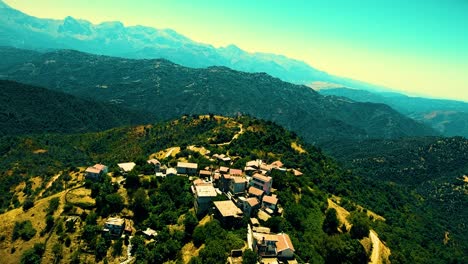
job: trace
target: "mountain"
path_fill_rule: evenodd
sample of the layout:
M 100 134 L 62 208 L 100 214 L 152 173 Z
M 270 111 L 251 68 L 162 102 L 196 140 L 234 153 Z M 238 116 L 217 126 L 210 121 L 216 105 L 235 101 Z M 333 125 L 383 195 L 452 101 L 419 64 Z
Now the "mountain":
M 468 137 L 468 103 L 460 101 L 424 98 L 418 97 L 412 97 L 397 93 L 381 92 L 372 92 L 361 90 L 340 87 L 338 88 L 328 88 L 319 90 L 320 94 L 327 95 L 342 96 L 358 102 L 364 102 L 381 103 L 386 104 L 403 114 L 409 117 L 424 123 L 430 126 L 444 135 L 449 136 L 461 136 Z
M 136 60 L 94 55 L 68 50 L 63 50 L 46 53 L 38 53 L 31 57 L 22 55 L 23 51 L 12 48 L 1 48 L 0 55 L 6 59 L 0 62 L 0 78 L 14 80 L 36 85 L 90 99 L 120 105 L 139 111 L 146 111 L 157 115 L 158 119 L 169 119 L 185 114 L 214 113 L 233 116 L 241 113 L 276 122 L 302 135 L 310 142 L 316 142 L 341 138 L 392 138 L 404 136 L 427 135 L 436 134 L 433 130 L 398 113 L 386 105 L 369 103 L 360 103 L 340 98 L 322 96 L 308 87 L 287 83 L 263 73 L 244 73 L 224 67 L 211 67 L 204 69 L 187 68 L 165 60 Z M 18 58 L 26 58 L 21 63 Z
M 0 122 L 2 125 L 0 128 L 0 135 L 12 135 L 36 133 L 70 133 L 105 130 L 114 127 L 149 122 L 153 121 L 149 115 L 137 113 L 118 106 L 82 99 L 66 94 L 42 88 L 9 81 L 0 80 Z
M 184 36 L 170 29 L 158 29 L 142 26 L 134 26 L 126 27 L 120 22 L 116 21 L 103 23 L 95 25 L 86 20 L 76 19 L 69 16 L 62 20 L 43 19 L 30 16 L 2 4 L 4 8 L 0 8 L 0 46 L 11 46 L 19 48 L 40 50 L 63 49 L 72 49 L 95 54 L 138 59 L 151 59 L 160 58 L 167 59 L 181 65 L 200 68 L 212 66 L 225 66 L 236 70 L 250 72 L 264 72 L 288 82 L 307 85 L 319 81 L 337 83 L 351 87 L 376 90 L 381 90 L 385 88 L 345 78 L 337 77 L 316 69 L 301 61 L 274 54 L 262 53 L 250 53 L 242 50 L 234 45 L 218 48 L 206 44 L 195 42 Z

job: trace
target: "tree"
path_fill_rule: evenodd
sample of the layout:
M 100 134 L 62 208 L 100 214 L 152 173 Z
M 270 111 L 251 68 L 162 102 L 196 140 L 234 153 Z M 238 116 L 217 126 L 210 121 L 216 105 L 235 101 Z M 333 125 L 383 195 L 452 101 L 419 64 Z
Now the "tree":
M 250 249 L 248 249 L 243 252 L 243 256 L 242 263 L 245 264 L 256 264 L 258 260 L 258 258 L 257 254 Z
M 23 206 L 23 210 L 26 211 L 34 206 L 34 200 L 30 198 L 28 198 L 24 201 Z
M 24 252 L 21 258 L 20 264 L 40 264 L 41 262 L 42 255 L 44 254 L 45 250 L 45 245 L 42 243 L 36 243 L 33 248 L 30 249 Z
M 107 253 L 107 247 L 105 239 L 99 236 L 96 242 L 95 253 L 95 257 L 97 261 L 98 261 L 105 257 Z
M 49 232 L 52 228 L 54 225 L 55 221 L 53 216 L 51 215 L 47 215 L 46 218 L 46 226 L 44 230 L 45 233 Z
M 187 236 L 191 237 L 193 232 L 195 228 L 198 224 L 198 220 L 194 214 L 190 212 L 185 215 L 184 224 L 185 228 L 185 232 L 187 235 Z
M 58 208 L 60 204 L 60 200 L 59 197 L 55 197 L 53 198 L 49 201 L 49 205 L 47 209 L 47 214 L 53 214 Z
M 112 193 L 105 196 L 105 199 L 107 203 L 108 208 L 110 213 L 119 213 L 124 207 L 124 200 L 122 196 L 120 194 L 116 193 Z
M 54 259 L 55 259 L 54 263 L 58 263 L 59 260 L 63 257 L 62 255 L 63 247 L 61 243 L 55 243 L 52 248 L 52 251 L 54 255 Z
M 16 222 L 13 230 L 12 239 L 15 240 L 20 237 L 24 240 L 27 241 L 34 237 L 37 231 L 34 229 L 30 220 L 25 221 L 21 222 Z
M 325 214 L 325 218 L 322 227 L 323 231 L 330 235 L 338 232 L 339 221 L 337 217 L 336 210 L 337 209 L 331 208 L 327 210 Z
M 112 248 L 112 255 L 115 257 L 120 256 L 122 254 L 122 250 L 123 242 L 121 238 L 120 238 L 114 242 Z
M 369 220 L 366 214 L 362 213 L 353 212 L 350 216 L 350 220 L 352 224 L 352 226 L 350 230 L 350 234 L 352 238 L 357 239 L 362 239 L 363 237 L 367 237 L 369 234 L 370 227 L 368 226 L 370 225 Z

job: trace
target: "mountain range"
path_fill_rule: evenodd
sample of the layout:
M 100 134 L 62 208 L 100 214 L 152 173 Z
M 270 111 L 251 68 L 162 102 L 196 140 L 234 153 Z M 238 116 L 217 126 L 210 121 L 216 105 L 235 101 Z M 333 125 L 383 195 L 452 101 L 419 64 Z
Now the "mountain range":
M 61 49 L 72 49 L 95 54 L 137 59 L 145 59 L 164 58 L 184 66 L 200 68 L 212 66 L 225 66 L 236 70 L 250 72 L 265 72 L 273 76 L 292 83 L 310 85 L 315 82 L 323 82 L 336 83 L 350 87 L 374 90 L 385 90 L 385 88 L 350 79 L 335 76 L 319 70 L 301 61 L 274 54 L 264 53 L 249 53 L 234 45 L 216 48 L 211 45 L 196 42 L 170 29 L 158 29 L 142 26 L 132 26 L 126 27 L 119 21 L 106 22 L 95 25 L 88 21 L 74 18 L 69 16 L 62 20 L 46 19 L 37 18 L 23 13 L 8 6 L 0 0 L 0 46 L 9 46 L 26 49 L 42 50 Z
M 44 87 L 91 100 L 119 105 L 133 110 L 151 113 L 161 120 L 175 118 L 184 114 L 201 114 L 213 113 L 233 116 L 240 114 L 246 114 L 276 122 L 296 132 L 311 142 L 320 142 L 339 139 L 394 138 L 405 136 L 436 135 L 434 130 L 401 114 L 384 104 L 362 103 L 343 98 L 322 96 L 308 86 L 287 83 L 263 73 L 248 73 L 236 71 L 225 67 L 191 68 L 181 66 L 165 60 L 137 60 L 95 55 L 69 50 L 61 50 L 45 53 L 26 51 L 6 47 L 0 49 L 0 55 L 3 59 L 0 63 L 0 79 L 8 79 Z
M 399 93 L 389 92 L 373 92 L 342 87 L 319 89 L 320 94 L 325 95 L 341 96 L 359 102 L 365 102 L 380 103 L 388 105 L 403 114 L 409 117 L 424 123 L 430 126 L 445 136 L 461 136 L 468 137 L 468 103 L 458 101 L 437 99 L 433 99 L 417 97 L 410 97 Z

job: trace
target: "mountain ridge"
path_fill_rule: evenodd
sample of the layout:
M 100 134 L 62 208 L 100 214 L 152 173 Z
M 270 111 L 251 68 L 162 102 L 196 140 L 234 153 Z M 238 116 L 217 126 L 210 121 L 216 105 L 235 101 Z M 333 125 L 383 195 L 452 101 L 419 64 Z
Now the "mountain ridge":
M 6 59 L 0 63 L 0 78 L 9 79 L 42 86 L 81 97 L 124 105 L 130 109 L 147 111 L 155 114 L 162 120 L 176 117 L 185 114 L 204 114 L 211 113 L 234 116 L 240 113 L 277 122 L 307 138 L 309 142 L 316 142 L 323 139 L 380 137 L 389 138 L 417 135 L 435 135 L 433 130 L 402 115 L 384 104 L 360 103 L 322 96 L 309 87 L 291 84 L 264 73 L 244 73 L 221 66 L 214 66 L 204 69 L 184 67 L 166 60 L 137 60 L 95 55 L 69 50 L 40 53 L 32 53 L 27 51 L 25 56 L 19 49 L 5 48 L 0 50 L 0 55 Z

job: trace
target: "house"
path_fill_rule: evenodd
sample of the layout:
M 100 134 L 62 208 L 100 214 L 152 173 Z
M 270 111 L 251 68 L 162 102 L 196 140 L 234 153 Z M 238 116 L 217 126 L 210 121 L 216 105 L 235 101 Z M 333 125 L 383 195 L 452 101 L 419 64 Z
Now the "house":
M 261 190 L 252 186 L 250 188 L 249 186 L 248 192 L 249 196 L 254 197 L 258 197 L 256 198 L 261 199 L 264 193 L 265 192 Z
M 272 178 L 269 176 L 267 176 L 257 173 L 255 174 L 254 174 L 251 181 L 250 180 L 250 185 L 262 190 L 267 194 L 268 194 L 271 192 L 272 182 Z
M 166 176 L 177 176 L 177 170 L 174 168 L 168 168 L 166 171 Z
M 245 193 L 246 187 L 248 182 L 246 178 L 242 177 L 237 177 L 239 176 L 233 177 L 231 175 L 229 185 L 229 191 L 233 194 Z
M 229 169 L 229 174 L 233 176 L 241 176 L 243 175 L 243 171 L 239 169 L 231 169 L 233 168 Z
M 246 174 L 247 175 L 251 176 L 258 170 L 252 167 L 245 167 L 244 170 Z
M 97 180 L 101 179 L 102 175 L 104 175 L 108 173 L 108 167 L 102 164 L 95 164 L 94 166 L 88 167 L 85 171 L 85 175 L 86 179 L 90 179 Z
M 176 169 L 178 174 L 196 175 L 197 174 L 198 164 L 196 163 L 182 162 L 178 162 L 177 165 Z
M 202 184 L 193 185 L 192 187 L 192 191 L 194 194 L 195 199 L 194 203 L 194 207 L 197 214 L 202 214 L 206 212 L 210 207 L 211 206 L 212 198 L 216 197 L 217 193 L 214 187 L 211 183 L 200 183 Z
M 288 234 L 281 233 L 281 234 L 276 235 L 278 236 L 278 240 L 276 244 L 277 256 L 278 258 L 283 259 L 293 259 L 295 250 Z
M 276 195 L 270 195 L 272 196 L 266 195 L 262 197 L 262 206 L 263 208 L 267 208 L 271 210 L 273 212 L 275 212 L 277 208 L 278 200 Z
M 255 169 L 259 169 L 261 164 L 263 163 L 262 160 L 256 159 L 258 160 L 254 160 L 246 162 L 246 166 L 244 167 L 250 167 Z
M 147 161 L 147 163 L 152 165 L 154 166 L 154 170 L 156 174 L 157 173 L 160 172 L 161 168 L 161 164 L 160 161 L 159 161 L 156 159 L 151 159 Z
M 217 159 L 224 162 L 228 162 L 231 161 L 231 158 L 224 154 L 219 154 L 221 155 L 217 155 Z
M 277 234 L 272 234 L 261 232 L 256 232 L 252 232 L 253 242 L 253 247 L 255 252 L 262 258 L 267 257 L 276 257 L 283 260 L 288 259 L 293 259 L 295 250 L 290 238 L 287 234 L 283 233 Z
M 225 225 L 235 225 L 242 220 L 243 214 L 242 210 L 237 207 L 234 203 L 234 202 L 230 200 L 225 200 L 227 201 L 217 201 L 213 202 L 215 209 L 215 216 Z
M 124 163 L 119 163 L 117 164 L 123 174 L 125 174 L 133 170 L 136 165 L 134 162 L 128 162 Z
M 199 175 L 200 178 L 207 178 L 211 177 L 212 173 L 211 171 L 207 170 L 200 170 Z
M 244 197 L 239 197 L 239 200 L 241 201 L 242 209 L 243 213 L 244 211 L 244 215 L 249 216 L 253 215 L 258 209 L 260 205 L 260 204 L 259 200 L 255 197 L 246 198 Z
M 273 162 L 270 164 L 271 168 L 279 169 L 283 167 L 285 165 L 279 160 L 274 162 Z
M 111 235 L 115 235 L 120 236 L 122 233 L 125 227 L 125 220 L 121 218 L 115 217 L 111 217 L 106 220 L 103 231 L 105 232 L 109 232 Z
M 228 174 L 230 169 L 229 167 L 222 166 L 219 168 L 219 172 L 222 174 Z

